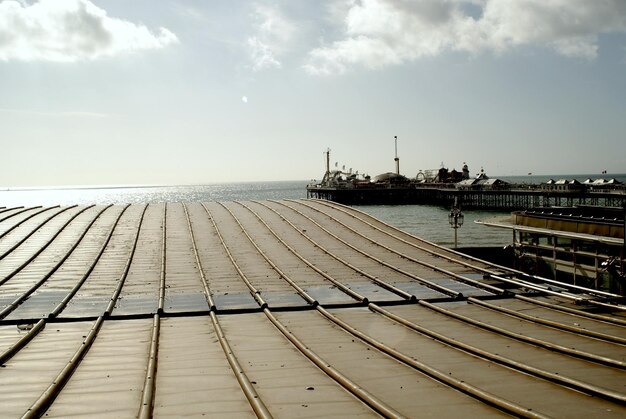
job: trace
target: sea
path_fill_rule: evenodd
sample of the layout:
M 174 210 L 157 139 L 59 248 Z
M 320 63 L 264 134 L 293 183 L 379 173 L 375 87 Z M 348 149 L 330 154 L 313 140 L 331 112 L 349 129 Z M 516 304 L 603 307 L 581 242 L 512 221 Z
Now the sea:
M 219 183 L 203 185 L 161 186 L 33 188 L 8 188 L 0 189 L 0 207 L 102 204 L 126 204 L 172 202 L 242 201 L 276 199 L 295 199 L 306 198 L 306 186 L 310 181 L 272 181 L 263 182 Z M 447 221 L 450 208 L 426 205 L 367 205 L 356 208 L 402 230 L 432 242 L 448 247 L 454 247 L 454 230 Z M 463 210 L 464 223 L 457 231 L 457 243 L 459 247 L 503 247 L 511 244 L 513 239 L 511 231 L 482 225 L 474 221 L 510 215 L 510 212 L 477 210 Z M 595 179 L 603 177 L 607 179 L 613 178 L 626 183 L 626 174 L 588 175 L 578 175 L 562 175 L 494 176 L 512 183 L 527 183 L 532 184 L 545 182 L 550 179 L 576 179 L 582 182 L 588 178 Z

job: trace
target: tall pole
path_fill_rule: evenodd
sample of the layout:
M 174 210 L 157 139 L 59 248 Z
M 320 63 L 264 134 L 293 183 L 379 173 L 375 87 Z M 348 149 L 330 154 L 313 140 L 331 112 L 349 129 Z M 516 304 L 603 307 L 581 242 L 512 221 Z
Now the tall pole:
M 330 181 L 330 148 L 326 148 L 328 149 L 323 153 L 326 154 L 326 171 L 325 173 L 321 184 L 327 187 Z
M 394 160 L 396 165 L 396 174 L 400 175 L 399 162 L 399 161 L 397 149 L 397 136 L 394 136 L 395 142 L 395 156 Z
M 329 147 L 325 153 L 326 155 L 326 175 L 329 175 L 330 173 L 330 149 Z

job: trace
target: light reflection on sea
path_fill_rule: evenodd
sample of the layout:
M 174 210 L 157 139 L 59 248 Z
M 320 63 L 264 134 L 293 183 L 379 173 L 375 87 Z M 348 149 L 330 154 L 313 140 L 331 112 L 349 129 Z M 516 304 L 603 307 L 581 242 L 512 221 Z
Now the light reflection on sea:
M 234 183 L 191 186 L 141 187 L 117 188 L 85 188 L 10 190 L 0 190 L 0 206 L 35 206 L 102 204 L 150 203 L 167 202 L 194 202 L 279 199 L 295 199 L 306 198 L 306 181 L 279 181 L 273 182 Z M 450 209 L 432 206 L 406 205 L 397 206 L 358 206 L 357 208 L 387 223 L 425 239 L 449 247 L 453 246 L 454 231 L 449 225 L 447 217 Z M 489 246 L 505 246 L 512 242 L 511 232 L 475 224 L 475 220 L 509 213 L 464 210 L 465 223 L 458 231 L 458 242 L 460 247 Z
M 0 206 L 11 206 L 92 204 L 123 204 L 171 202 L 196 202 L 271 199 L 291 199 L 306 198 L 306 181 L 277 181 L 275 182 L 262 182 L 177 186 L 88 188 L 46 189 L 28 189 L 0 191 Z

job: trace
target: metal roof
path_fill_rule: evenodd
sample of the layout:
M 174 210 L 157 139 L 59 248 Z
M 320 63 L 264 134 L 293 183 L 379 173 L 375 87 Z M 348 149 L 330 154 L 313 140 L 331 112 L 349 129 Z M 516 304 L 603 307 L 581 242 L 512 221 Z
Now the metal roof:
M 623 417 L 626 413 L 626 319 L 618 296 L 538 279 L 456 253 L 397 230 L 352 208 L 319 200 L 26 208 L 0 209 L 0 416 L 96 417 L 239 416 L 277 417 L 364 416 L 413 417 L 483 417 L 509 415 L 529 417 Z

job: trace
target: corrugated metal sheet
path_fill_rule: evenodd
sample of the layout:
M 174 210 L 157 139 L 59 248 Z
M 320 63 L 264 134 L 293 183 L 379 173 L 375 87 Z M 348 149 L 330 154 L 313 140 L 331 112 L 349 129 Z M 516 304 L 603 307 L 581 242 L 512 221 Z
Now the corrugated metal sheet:
M 31 208 L 4 208 L 0 213 L 0 417 L 38 416 L 125 417 L 209 416 L 310 417 L 332 416 L 481 417 L 512 415 L 530 417 L 623 417 L 626 413 L 626 321 L 621 300 L 610 294 L 555 284 L 460 255 L 397 230 L 354 209 L 322 201 L 280 201 Z

